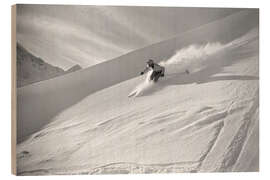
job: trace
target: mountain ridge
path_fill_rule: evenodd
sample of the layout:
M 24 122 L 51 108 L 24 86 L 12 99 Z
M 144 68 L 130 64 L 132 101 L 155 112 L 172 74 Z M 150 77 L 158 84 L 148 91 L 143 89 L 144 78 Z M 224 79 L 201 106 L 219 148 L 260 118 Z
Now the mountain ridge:
M 17 68 L 17 87 L 21 87 L 38 82 L 46 80 L 69 73 L 82 69 L 79 65 L 75 65 L 70 68 L 67 70 L 63 70 L 63 69 L 56 66 L 54 66 L 46 62 L 42 59 L 41 58 L 36 56 L 31 53 L 20 44 L 18 42 L 16 47 L 17 53 L 17 62 L 16 60 Z

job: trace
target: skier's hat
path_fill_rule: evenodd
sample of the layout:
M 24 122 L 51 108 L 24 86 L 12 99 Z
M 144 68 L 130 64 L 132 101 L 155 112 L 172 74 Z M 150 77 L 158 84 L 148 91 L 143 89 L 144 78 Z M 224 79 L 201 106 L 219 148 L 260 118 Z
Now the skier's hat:
M 152 64 L 155 62 L 151 59 L 150 58 L 147 62 L 147 64 L 151 65 Z

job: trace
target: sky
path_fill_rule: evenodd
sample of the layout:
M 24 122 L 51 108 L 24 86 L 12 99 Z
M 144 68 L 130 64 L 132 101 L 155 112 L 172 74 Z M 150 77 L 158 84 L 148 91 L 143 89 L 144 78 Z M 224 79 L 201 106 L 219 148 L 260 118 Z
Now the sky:
M 109 60 L 135 50 L 167 39 L 202 25 L 239 11 L 240 9 L 187 8 L 165 7 L 145 7 L 105 6 L 43 5 L 17 5 L 17 42 L 20 44 L 34 55 L 41 58 L 48 63 L 66 70 L 71 67 L 77 64 L 84 68 Z

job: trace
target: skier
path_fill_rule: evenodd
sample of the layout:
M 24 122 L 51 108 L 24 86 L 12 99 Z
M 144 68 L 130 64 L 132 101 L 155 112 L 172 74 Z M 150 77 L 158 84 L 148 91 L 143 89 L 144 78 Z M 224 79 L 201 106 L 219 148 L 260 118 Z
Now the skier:
M 140 74 L 142 75 L 152 69 L 153 71 L 150 77 L 150 80 L 154 80 L 152 81 L 157 82 L 160 77 L 164 77 L 165 69 L 164 67 L 159 65 L 156 63 L 151 59 L 150 58 L 147 62 L 147 66 Z

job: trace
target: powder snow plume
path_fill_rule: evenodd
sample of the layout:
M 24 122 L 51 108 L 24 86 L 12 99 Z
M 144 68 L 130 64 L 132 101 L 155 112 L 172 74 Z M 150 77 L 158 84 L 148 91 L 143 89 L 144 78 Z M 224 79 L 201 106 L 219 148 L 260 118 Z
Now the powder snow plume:
M 211 42 L 204 44 L 192 44 L 177 51 L 176 52 L 171 58 L 161 61 L 159 64 L 165 67 L 165 75 L 168 75 L 176 73 L 182 73 L 186 71 L 184 70 L 188 70 L 191 72 L 196 72 L 208 66 L 211 60 L 212 60 L 211 57 L 222 51 L 239 47 L 257 38 L 259 32 L 258 28 L 254 28 L 244 35 L 226 44 L 223 44 L 219 42 Z
M 166 75 L 177 73 L 182 73 L 186 71 L 184 70 L 188 70 L 192 72 L 197 71 L 203 68 L 207 65 L 207 59 L 211 56 L 215 54 L 225 48 L 226 46 L 218 42 L 213 42 L 215 43 L 200 44 L 202 45 L 194 44 L 179 50 L 172 57 L 167 60 L 160 62 L 160 65 L 164 66 L 166 70 Z
M 146 74 L 146 78 L 145 78 L 144 82 L 143 82 L 136 86 L 136 87 L 129 95 L 129 97 L 134 96 L 135 96 L 135 97 L 140 95 L 144 92 L 150 89 L 154 86 L 154 82 L 150 80 L 150 77 L 153 71 L 152 70 L 150 71 Z

